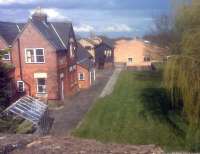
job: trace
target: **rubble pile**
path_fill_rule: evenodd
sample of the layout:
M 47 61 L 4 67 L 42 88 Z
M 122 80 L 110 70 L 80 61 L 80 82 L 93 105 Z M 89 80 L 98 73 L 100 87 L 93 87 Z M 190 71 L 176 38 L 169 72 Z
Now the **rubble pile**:
M 0 153 L 5 153 L 20 154 L 24 153 L 25 154 L 42 154 L 46 153 L 51 154 L 152 154 L 159 154 L 163 152 L 162 149 L 157 146 L 153 145 L 132 145 L 110 144 L 105 144 L 98 142 L 94 140 L 85 140 L 72 137 L 60 137 L 50 136 L 42 137 L 38 137 L 31 135 L 10 135 L 6 136 L 0 136 Z

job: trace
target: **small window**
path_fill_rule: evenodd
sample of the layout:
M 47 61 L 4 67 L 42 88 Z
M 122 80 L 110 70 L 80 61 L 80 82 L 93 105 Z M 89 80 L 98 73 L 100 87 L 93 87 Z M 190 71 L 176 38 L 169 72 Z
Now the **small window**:
M 79 79 L 80 81 L 84 80 L 84 74 L 83 73 L 79 73 Z
M 25 90 L 24 82 L 22 81 L 17 81 L 17 91 L 20 92 L 24 92 Z
M 3 60 L 11 60 L 10 52 L 6 53 L 3 55 Z
M 132 63 L 133 62 L 133 58 L 128 58 L 128 63 Z
M 37 78 L 37 93 L 46 93 L 46 82 L 45 78 Z

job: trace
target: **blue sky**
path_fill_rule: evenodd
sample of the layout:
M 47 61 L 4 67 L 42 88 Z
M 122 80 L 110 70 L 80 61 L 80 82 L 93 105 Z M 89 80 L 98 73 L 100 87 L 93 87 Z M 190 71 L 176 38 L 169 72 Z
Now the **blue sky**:
M 165 14 L 169 13 L 170 9 L 170 0 L 0 0 L 0 20 L 6 21 L 23 22 L 27 21 L 27 19 L 34 10 L 38 6 L 42 7 L 49 16 L 49 20 L 67 20 L 72 22 L 74 26 L 74 30 L 80 35 L 88 35 L 91 31 L 97 34 L 102 34 L 107 35 L 113 37 L 126 36 L 133 37 L 137 36 L 141 36 L 148 32 L 152 29 L 153 25 L 153 21 L 155 17 L 161 14 Z

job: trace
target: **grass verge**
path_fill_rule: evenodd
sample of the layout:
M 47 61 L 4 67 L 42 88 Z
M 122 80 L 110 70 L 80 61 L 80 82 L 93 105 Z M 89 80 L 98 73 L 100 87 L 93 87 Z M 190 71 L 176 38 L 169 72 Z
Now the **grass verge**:
M 120 76 L 113 92 L 111 95 L 101 99 L 99 99 L 90 112 L 88 112 L 82 123 L 79 128 L 78 128 L 73 131 L 73 135 L 83 138 L 94 139 L 104 142 L 120 143 L 127 144 L 154 144 L 159 145 L 168 151 L 176 151 L 183 150 L 184 146 L 184 131 L 185 125 L 183 121 L 177 113 L 174 113 L 170 106 L 170 100 L 167 99 L 166 95 L 161 83 L 161 72 L 133 72 L 123 71 Z

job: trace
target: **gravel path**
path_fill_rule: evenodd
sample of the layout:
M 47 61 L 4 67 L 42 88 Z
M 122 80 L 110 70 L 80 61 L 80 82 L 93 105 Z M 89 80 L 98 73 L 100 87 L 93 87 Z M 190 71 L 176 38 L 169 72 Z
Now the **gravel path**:
M 101 94 L 100 97 L 104 97 L 111 94 L 113 90 L 118 78 L 120 73 L 122 70 L 122 68 L 116 68 L 114 72 L 110 78 L 104 89 Z
M 69 134 L 71 130 L 77 126 L 80 121 L 81 121 L 85 114 L 98 97 L 104 87 L 109 79 L 110 75 L 111 76 L 113 72 L 112 68 L 108 70 L 102 70 L 97 72 L 96 81 L 95 85 L 89 89 L 87 90 L 82 91 L 67 100 L 66 101 L 63 108 L 59 110 L 56 110 L 51 112 L 51 116 L 55 118 L 54 123 L 51 130 L 50 134 L 58 136 L 61 136 Z

